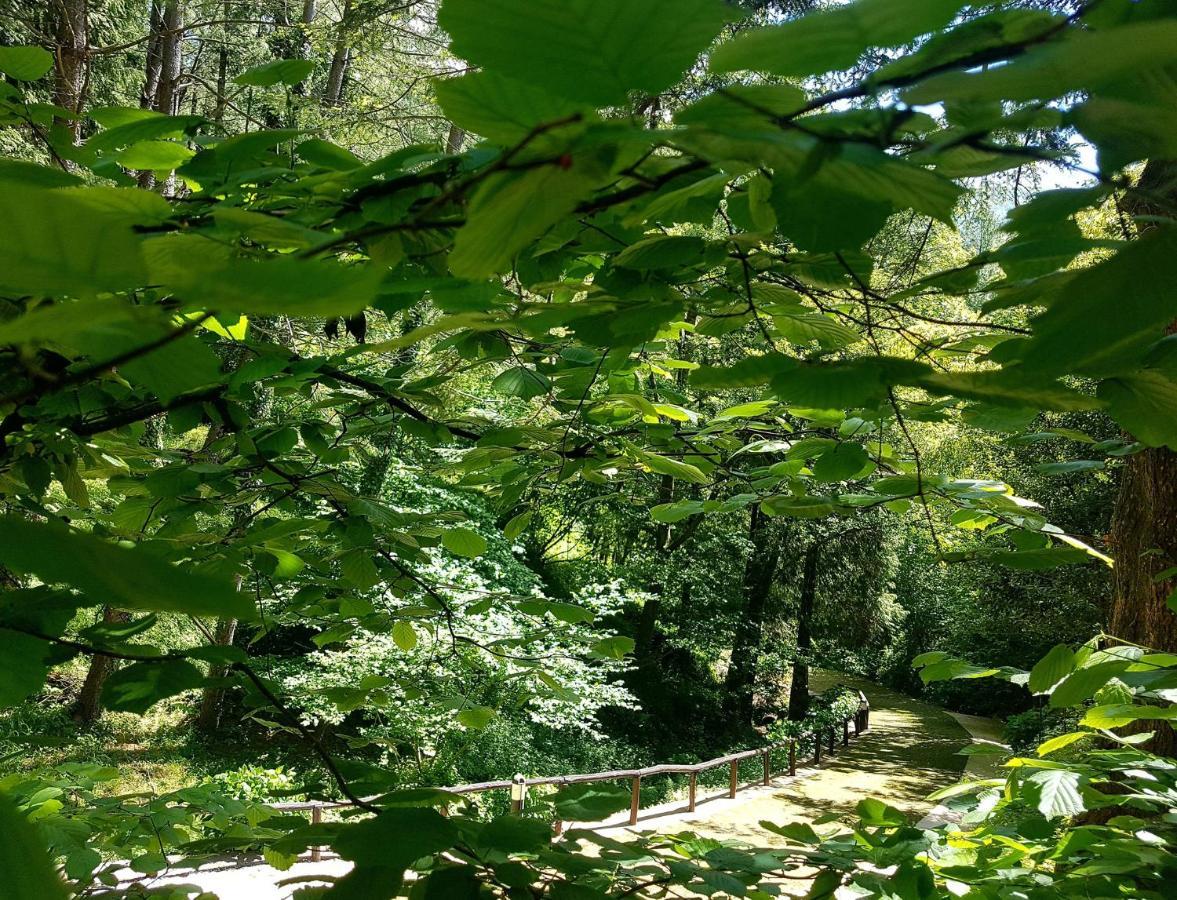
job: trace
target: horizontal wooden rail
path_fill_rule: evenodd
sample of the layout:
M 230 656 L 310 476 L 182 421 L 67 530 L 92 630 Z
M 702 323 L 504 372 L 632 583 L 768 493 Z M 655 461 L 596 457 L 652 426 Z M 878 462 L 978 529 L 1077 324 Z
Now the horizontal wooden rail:
M 629 824 L 636 824 L 640 807 L 640 788 L 642 779 L 662 775 L 685 774 L 690 776 L 689 783 L 688 811 L 695 811 L 698 776 L 703 772 L 726 765 L 730 767 L 728 795 L 734 798 L 738 789 L 738 771 L 740 762 L 760 756 L 763 768 L 762 783 L 768 786 L 774 773 L 772 767 L 772 752 L 788 748 L 788 775 L 795 775 L 797 743 L 811 737 L 814 745 L 814 764 L 820 764 L 823 742 L 828 743 L 827 754 L 833 754 L 836 741 L 836 725 L 760 747 L 736 752 L 695 764 L 664 764 L 640 768 L 615 770 L 602 772 L 525 778 L 518 782 L 512 780 L 500 780 L 451 786 L 437 789 L 459 796 L 498 790 L 508 790 L 519 782 L 528 787 L 545 785 L 560 786 L 618 780 L 631 780 L 631 798 Z M 313 823 L 321 821 L 321 810 L 352 807 L 351 801 L 299 801 L 270 804 L 272 808 L 287 812 L 311 811 Z M 863 704 L 856 713 L 841 722 L 843 747 L 850 743 L 850 723 L 854 723 L 854 735 L 858 736 L 869 728 L 869 706 L 864 697 Z M 557 833 L 561 830 L 561 823 L 556 822 Z M 318 851 L 312 850 L 312 859 L 316 858 Z

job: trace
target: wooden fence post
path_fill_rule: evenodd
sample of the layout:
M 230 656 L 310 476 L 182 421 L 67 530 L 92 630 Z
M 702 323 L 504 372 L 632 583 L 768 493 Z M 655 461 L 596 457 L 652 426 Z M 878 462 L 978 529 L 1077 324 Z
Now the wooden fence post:
M 849 719 L 843 721 L 843 741 L 842 739 L 843 746 L 847 746 L 849 742 Z
M 321 807 L 314 805 L 311 810 L 311 817 L 312 825 L 317 825 L 321 824 Z M 311 850 L 310 858 L 312 862 L 317 862 L 321 861 L 321 846 L 313 846 Z
M 763 772 L 763 785 L 769 785 L 771 780 L 771 749 L 766 749 L 762 752 Z
M 812 734 L 815 743 L 814 758 L 814 764 L 816 765 L 820 764 L 821 758 L 821 747 L 822 737 L 820 731 L 816 731 Z
M 831 726 L 828 731 L 828 750 L 831 756 L 835 753 L 835 729 Z
M 796 742 L 793 738 L 789 740 L 788 766 L 789 776 L 796 776 Z
M 637 822 L 640 803 L 640 794 L 641 776 L 636 776 L 632 778 L 631 797 L 631 802 L 629 824 L 634 826 Z
M 739 760 L 733 760 L 730 765 L 729 798 L 736 798 L 738 783 L 738 776 Z
M 690 772 L 689 789 L 688 812 L 695 812 L 696 808 L 697 772 Z

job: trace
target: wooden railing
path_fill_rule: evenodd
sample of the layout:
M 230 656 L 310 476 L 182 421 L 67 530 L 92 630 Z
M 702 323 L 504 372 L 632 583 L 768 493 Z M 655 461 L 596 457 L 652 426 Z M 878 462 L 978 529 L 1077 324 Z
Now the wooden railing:
M 814 739 L 813 765 L 820 764 L 825 742 L 827 755 L 834 755 L 838 738 L 836 725 L 761 747 L 740 751 L 695 764 L 665 764 L 641 768 L 592 773 L 510 779 L 460 785 L 438 789 L 457 795 L 467 795 L 499 790 L 509 790 L 518 785 L 528 787 L 545 785 L 560 786 L 628 779 L 631 783 L 631 802 L 628 823 L 633 826 L 639 820 L 641 779 L 662 775 L 689 774 L 687 812 L 695 812 L 698 778 L 701 773 L 726 765 L 730 767 L 728 797 L 734 798 L 739 788 L 739 763 L 760 756 L 762 761 L 762 784 L 768 785 L 776 772 L 772 767 L 772 752 L 788 749 L 787 772 L 789 776 L 796 776 L 798 743 L 808 738 Z M 313 824 L 321 823 L 323 810 L 349 807 L 353 805 L 350 801 L 301 801 L 271 804 L 272 808 L 286 812 L 310 811 Z M 870 707 L 865 700 L 856 713 L 841 722 L 841 746 L 849 745 L 852 722 L 855 737 L 869 728 Z M 522 812 L 523 799 L 512 799 L 512 812 Z M 319 861 L 319 848 L 311 850 L 311 861 Z M 553 825 L 557 834 L 561 833 L 564 824 L 558 820 Z

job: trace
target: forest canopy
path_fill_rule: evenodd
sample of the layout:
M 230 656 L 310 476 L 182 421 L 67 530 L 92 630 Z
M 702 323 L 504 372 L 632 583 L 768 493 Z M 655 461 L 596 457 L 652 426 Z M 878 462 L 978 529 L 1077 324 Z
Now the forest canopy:
M 1165 0 L 158 0 L 0 0 L 0 855 L 8 897 L 199 897 L 200 889 L 124 879 L 230 853 L 256 853 L 283 869 L 311 847 L 329 847 L 354 868 L 318 895 L 335 898 L 770 896 L 800 878 L 810 897 L 1163 898 L 1177 867 L 1177 440 L 1177 10 Z M 870 678 L 958 710 L 1003 718 L 1013 750 L 1002 777 L 946 789 L 965 817 L 936 831 L 873 799 L 845 817 L 772 826 L 788 846 L 754 851 L 691 838 L 554 836 L 550 820 L 594 821 L 631 804 L 629 787 L 581 786 L 543 795 L 523 817 L 488 795 L 472 801 L 442 790 L 462 783 L 695 761 L 845 721 L 858 699 L 808 690 L 815 667 Z M 273 807 L 283 799 L 345 803 L 327 820 Z

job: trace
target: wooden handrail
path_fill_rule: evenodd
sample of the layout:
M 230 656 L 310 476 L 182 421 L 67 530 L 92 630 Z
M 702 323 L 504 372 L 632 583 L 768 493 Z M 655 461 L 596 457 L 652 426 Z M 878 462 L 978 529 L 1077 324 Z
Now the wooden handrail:
M 626 779 L 632 781 L 632 795 L 629 824 L 636 824 L 640 805 L 640 783 L 643 778 L 672 774 L 687 774 L 691 776 L 688 810 L 694 812 L 697 777 L 703 772 L 725 765 L 730 765 L 729 796 L 734 797 L 738 787 L 738 764 L 745 760 L 761 756 L 764 770 L 762 784 L 769 784 L 772 776 L 771 755 L 774 750 L 789 748 L 788 774 L 796 775 L 796 743 L 805 738 L 813 738 L 815 748 L 815 763 L 820 762 L 823 737 L 829 741 L 829 753 L 833 752 L 836 731 L 831 727 L 802 733 L 796 737 L 755 748 L 736 752 L 695 764 L 662 764 L 648 767 L 591 773 L 525 778 L 522 783 L 527 786 L 551 785 L 560 786 Z M 296 802 L 269 804 L 272 808 L 286 812 L 311 811 L 316 822 L 322 810 L 354 806 L 351 801 L 300 801 Z M 437 788 L 458 796 L 511 788 L 515 782 L 511 780 L 498 780 Z M 849 742 L 849 724 L 853 721 L 855 737 L 867 730 L 869 722 L 869 706 L 865 702 L 856 713 L 842 721 L 843 747 Z M 378 796 L 364 799 L 377 800 Z M 558 831 L 561 823 L 555 823 Z

